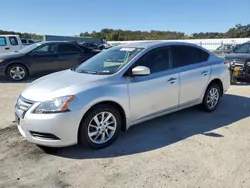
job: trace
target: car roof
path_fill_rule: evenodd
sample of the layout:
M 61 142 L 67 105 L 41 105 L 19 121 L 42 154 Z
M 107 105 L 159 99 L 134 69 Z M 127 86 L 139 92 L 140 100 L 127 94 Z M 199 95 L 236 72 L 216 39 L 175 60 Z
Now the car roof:
M 2 34 L 4 35 L 0 35 L 2 37 L 13 37 L 11 36 L 19 37 L 19 35 L 15 35 L 7 34 L 8 35 Z
M 147 42 L 139 42 L 123 44 L 119 45 L 121 47 L 133 47 L 144 48 L 148 48 L 160 46 L 175 45 L 187 45 L 192 46 L 199 47 L 198 45 L 191 43 L 186 42 L 170 41 L 149 41 Z
M 41 44 L 55 43 L 70 43 L 77 44 L 75 42 L 71 41 L 40 41 L 42 42 L 37 42 Z

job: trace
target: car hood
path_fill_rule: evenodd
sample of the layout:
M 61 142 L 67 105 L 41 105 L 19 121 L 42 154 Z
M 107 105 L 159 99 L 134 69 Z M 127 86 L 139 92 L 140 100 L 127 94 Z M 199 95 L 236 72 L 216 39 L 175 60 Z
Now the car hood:
M 5 59 L 3 60 L 7 59 L 6 60 L 11 58 L 15 58 L 19 57 L 24 56 L 24 54 L 17 52 L 10 52 L 6 53 L 0 54 L 0 59 Z
M 36 101 L 43 101 L 62 96 L 73 95 L 78 94 L 76 93 L 81 92 L 102 83 L 110 75 L 97 75 L 80 73 L 70 70 L 64 70 L 66 71 L 62 71 L 48 75 L 38 79 L 33 82 L 21 93 L 22 97 L 23 97 L 29 100 Z
M 240 59 L 250 59 L 250 54 L 244 53 L 231 53 L 225 56 L 226 61 L 227 60 Z

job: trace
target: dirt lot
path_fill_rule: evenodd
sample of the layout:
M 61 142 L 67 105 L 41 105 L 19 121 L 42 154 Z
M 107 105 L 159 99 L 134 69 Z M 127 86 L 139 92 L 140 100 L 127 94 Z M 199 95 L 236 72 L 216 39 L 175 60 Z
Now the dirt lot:
M 20 91 L 25 87 L 28 83 L 6 83 L 0 82 L 0 97 L 1 101 L 0 114 L 0 187 L 26 187 L 62 188 L 71 187 L 97 187 L 104 188 L 121 187 L 136 188 L 145 187 L 150 188 L 154 187 L 187 188 L 204 188 L 208 187 L 215 188 L 233 188 L 250 187 L 250 95 L 250 86 L 232 86 L 223 99 L 217 111 L 213 113 L 204 113 L 195 108 L 185 110 L 132 127 L 128 132 L 122 133 L 117 141 L 110 147 L 97 151 L 83 149 L 76 146 L 45 151 L 33 144 L 26 142 L 21 136 L 13 123 L 13 105 Z

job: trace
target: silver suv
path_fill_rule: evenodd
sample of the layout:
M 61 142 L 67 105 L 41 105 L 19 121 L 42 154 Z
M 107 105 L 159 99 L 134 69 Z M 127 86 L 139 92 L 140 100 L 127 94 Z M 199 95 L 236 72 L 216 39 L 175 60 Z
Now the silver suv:
M 98 149 L 110 145 L 118 136 L 120 130 L 126 130 L 131 126 L 153 118 L 196 105 L 201 105 L 205 111 L 211 112 L 216 109 L 222 95 L 229 87 L 230 83 L 229 72 L 222 59 L 218 57 L 206 50 L 196 45 L 186 43 L 172 42 L 148 42 L 146 43 L 139 43 L 129 44 L 113 47 L 96 55 L 79 66 L 73 69 L 54 73 L 36 80 L 25 90 L 21 94 L 15 106 L 16 120 L 20 133 L 29 141 L 41 145 L 55 147 L 59 147 L 71 145 L 79 143 L 89 147 Z

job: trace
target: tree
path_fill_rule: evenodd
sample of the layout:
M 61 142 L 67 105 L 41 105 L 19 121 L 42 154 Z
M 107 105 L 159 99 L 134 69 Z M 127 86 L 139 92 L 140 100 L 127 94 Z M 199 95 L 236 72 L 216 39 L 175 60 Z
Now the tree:
M 223 32 L 208 32 L 192 33 L 194 34 L 187 36 L 184 32 L 170 31 L 158 31 L 160 30 L 142 31 L 138 30 L 136 31 L 116 29 L 103 28 L 101 31 L 97 32 L 98 31 L 86 32 L 81 32 L 79 36 L 86 37 L 99 38 L 103 38 L 109 41 L 117 41 L 140 40 L 168 40 L 173 39 L 171 40 L 180 39 L 189 39 L 187 38 L 196 39 L 202 39 L 225 38 L 246 38 L 250 37 L 250 24 L 246 25 L 237 24 L 235 27 L 231 28 L 226 32 L 222 33 Z M 31 33 L 23 33 L 11 31 L 6 31 L 0 30 L 0 34 L 13 34 L 20 35 L 20 37 L 24 38 L 28 38 L 42 40 L 42 36 L 40 35 L 35 34 Z

